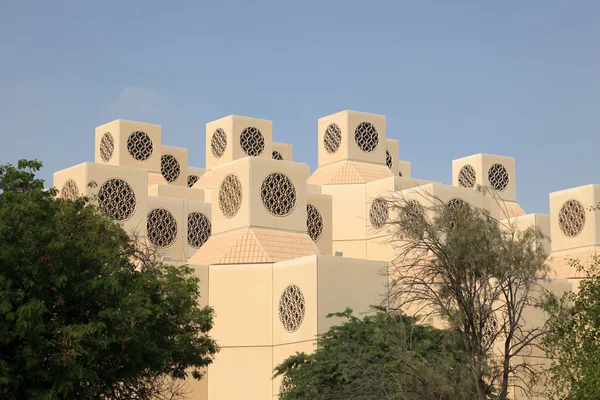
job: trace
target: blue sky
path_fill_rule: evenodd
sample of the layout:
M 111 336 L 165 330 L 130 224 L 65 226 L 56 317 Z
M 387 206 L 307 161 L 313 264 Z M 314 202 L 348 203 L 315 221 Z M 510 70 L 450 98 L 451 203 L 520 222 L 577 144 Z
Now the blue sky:
M 595 0 L 561 1 L 335 1 L 273 2 L 217 1 L 54 1 L 0 0 L 0 163 L 15 162 L 20 158 L 38 158 L 45 163 L 42 175 L 50 185 L 53 172 L 93 158 L 94 127 L 117 118 L 140 120 L 163 125 L 163 144 L 189 148 L 191 165 L 204 166 L 204 124 L 231 113 L 273 120 L 274 140 L 293 144 L 295 160 L 317 166 L 317 118 L 342 110 L 351 109 L 386 115 L 388 137 L 400 140 L 401 158 L 412 162 L 413 177 L 451 183 L 451 160 L 480 152 L 516 157 L 518 200 L 527 212 L 548 212 L 548 192 L 600 181 L 600 2 Z

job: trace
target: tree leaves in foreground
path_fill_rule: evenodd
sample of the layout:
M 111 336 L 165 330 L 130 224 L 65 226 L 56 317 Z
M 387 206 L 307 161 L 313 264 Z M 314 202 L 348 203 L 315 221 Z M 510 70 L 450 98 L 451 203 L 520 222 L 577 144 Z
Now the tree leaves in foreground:
M 553 360 L 547 378 L 548 397 L 554 399 L 574 400 L 583 399 L 596 399 L 600 397 L 600 256 L 596 255 L 590 265 L 586 268 L 577 260 L 571 260 L 571 266 L 576 270 L 584 273 L 586 278 L 580 282 L 579 289 L 576 293 L 568 292 L 560 298 L 549 293 L 544 308 L 550 317 L 547 322 L 548 332 L 542 343 L 547 347 L 547 356 Z
M 84 198 L 74 201 L 55 198 L 56 190 L 43 190 L 43 181 L 36 179 L 35 174 L 41 167 L 41 162 L 21 160 L 16 168 L 10 165 L 0 167 L 0 398 L 12 399 L 148 399 L 161 394 L 159 382 L 164 379 L 184 379 L 191 372 L 194 378 L 199 379 L 201 369 L 210 363 L 218 349 L 216 343 L 207 334 L 213 325 L 213 311 L 198 305 L 198 280 L 187 266 L 169 266 L 146 259 L 123 229 L 104 215 Z
M 346 319 L 343 324 L 334 326 L 319 338 L 316 351 L 310 355 L 299 353 L 289 358 L 276 368 L 276 376 L 283 376 L 283 391 L 279 398 L 283 400 L 303 399 L 320 400 L 376 400 L 384 399 L 407 400 L 449 400 L 472 399 L 475 392 L 469 378 L 460 336 L 451 332 L 416 323 L 416 319 L 400 314 L 388 314 L 381 309 L 375 314 L 362 319 L 352 316 L 352 311 L 348 309 L 342 313 L 329 315 Z

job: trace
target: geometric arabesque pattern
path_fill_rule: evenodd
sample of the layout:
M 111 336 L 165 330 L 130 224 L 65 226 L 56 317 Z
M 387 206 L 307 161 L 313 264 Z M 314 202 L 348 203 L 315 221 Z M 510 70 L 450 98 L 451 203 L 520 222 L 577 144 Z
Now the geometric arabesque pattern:
M 76 183 L 72 179 L 68 179 L 64 184 L 61 191 L 61 195 L 64 199 L 73 201 L 77 199 L 80 195 L 78 187 Z
M 135 160 L 139 161 L 143 161 L 148 159 L 152 155 L 153 151 L 153 143 L 149 136 L 145 132 L 139 131 L 135 131 L 128 137 L 127 142 L 127 149 L 129 153 Z
M 189 175 L 187 181 L 187 186 L 189 187 L 193 187 L 193 186 L 199 179 L 200 178 L 196 175 Z
M 109 162 L 112 157 L 114 150 L 114 139 L 110 131 L 103 134 L 100 144 L 100 155 L 103 162 Z
M 317 208 L 311 204 L 307 204 L 307 231 L 313 242 L 317 242 L 321 237 L 323 233 L 324 225 L 323 217 Z
M 504 166 L 498 163 L 492 165 L 488 171 L 488 179 L 492 187 L 497 191 L 504 191 L 507 187 L 509 183 L 509 176 L 508 172 Z
M 158 208 L 149 212 L 147 218 L 147 235 L 150 242 L 157 247 L 164 248 L 173 244 L 177 237 L 177 222 L 175 218 L 168 210 L 162 208 Z
M 169 154 L 161 155 L 161 173 L 167 182 L 174 182 L 179 176 L 181 172 L 181 168 L 180 164 L 175 157 Z
M 290 285 L 285 289 L 280 298 L 279 305 L 279 318 L 285 330 L 291 333 L 297 331 L 301 325 L 305 316 L 305 299 L 302 292 L 298 286 L 294 285 Z
M 296 205 L 297 196 L 295 187 L 290 179 L 282 173 L 271 173 L 266 177 L 261 186 L 261 199 L 265 208 L 273 215 L 276 216 L 281 217 L 289 215 L 294 209 Z
M 387 167 L 391 170 L 393 166 L 393 159 L 390 153 L 386 149 L 386 163 Z
M 221 211 L 226 218 L 231 218 L 235 216 L 241 207 L 242 201 L 242 186 L 238 177 L 232 174 L 228 174 L 224 179 L 220 187 L 218 200 L 219 202 L 219 207 Z
M 193 212 L 188 215 L 188 244 L 192 247 L 196 248 L 200 248 L 210 237 L 212 232 L 212 228 L 211 223 L 207 216 L 202 213 L 198 212 Z
M 249 156 L 258 156 L 264 152 L 265 146 L 265 140 L 261 132 L 257 128 L 253 127 L 246 127 L 242 132 L 240 136 L 240 144 L 244 152 Z
M 574 199 L 570 199 L 565 202 L 560 209 L 558 218 L 559 226 L 564 235 L 568 237 L 576 237 L 583 229 L 586 219 L 586 214 L 584 206 L 578 201 Z
M 459 173 L 458 180 L 459 186 L 467 188 L 473 188 L 476 182 L 476 172 L 474 168 L 470 165 L 466 165 L 461 168 Z
M 340 127 L 337 124 L 333 123 L 328 126 L 324 135 L 324 143 L 326 151 L 331 154 L 337 152 L 341 144 L 342 136 Z
M 222 157 L 226 149 L 227 145 L 227 137 L 225 131 L 221 128 L 217 128 L 214 132 L 211 141 L 211 151 L 214 157 L 218 158 Z
M 129 219 L 135 212 L 137 202 L 135 192 L 128 183 L 121 179 L 111 179 L 103 183 L 98 192 L 98 199 L 100 207 L 115 220 L 122 221 Z
M 272 153 L 272 157 L 274 160 L 278 160 L 283 161 L 284 159 L 281 153 L 277 151 L 273 151 Z
M 372 202 L 369 213 L 369 218 L 372 226 L 376 229 L 381 229 L 385 224 L 388 220 L 389 216 L 389 210 L 388 205 L 385 199 L 381 198 L 376 198 Z
M 379 137 L 378 133 L 376 129 L 371 123 L 367 122 L 362 122 L 356 127 L 355 132 L 355 141 L 360 149 L 366 152 L 370 152 L 374 151 L 377 147 L 379 143 Z

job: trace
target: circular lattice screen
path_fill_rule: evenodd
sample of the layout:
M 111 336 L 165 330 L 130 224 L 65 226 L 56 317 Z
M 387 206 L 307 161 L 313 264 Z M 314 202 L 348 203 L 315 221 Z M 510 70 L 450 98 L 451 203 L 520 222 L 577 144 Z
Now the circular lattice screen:
M 249 156 L 259 156 L 264 151 L 265 145 L 265 141 L 263 136 L 261 132 L 257 128 L 253 127 L 248 127 L 243 130 L 240 136 L 240 144 L 244 152 Z
M 169 154 L 161 156 L 161 173 L 167 182 L 173 182 L 177 180 L 181 172 L 181 167 L 179 163 L 175 157 Z
M 189 175 L 187 179 L 187 186 L 189 187 L 193 187 L 193 186 L 199 179 L 199 177 L 195 175 Z
M 211 223 L 207 217 L 207 216 L 202 213 L 198 212 L 193 212 L 188 215 L 188 244 L 192 247 L 196 248 L 200 248 L 210 237 L 212 232 L 212 228 Z
M 297 198 L 296 190 L 291 180 L 283 174 L 279 173 L 272 173 L 266 177 L 261 186 L 261 198 L 264 206 L 271 214 L 280 217 L 288 215 L 292 212 L 295 207 Z
M 241 207 L 242 199 L 242 186 L 237 176 L 230 174 L 225 177 L 219 189 L 219 207 L 221 211 L 226 218 L 231 218 L 235 216 Z
M 410 200 L 406 205 L 404 214 L 404 218 L 408 220 L 408 221 L 412 223 L 416 223 L 422 216 L 424 212 L 423 207 L 417 200 Z
M 98 192 L 98 199 L 100 207 L 115 220 L 123 221 L 128 219 L 134 214 L 136 207 L 136 198 L 135 193 L 129 184 L 123 180 L 119 179 L 110 179 L 101 186 Z
M 167 209 L 158 208 L 149 212 L 147 218 L 147 233 L 149 241 L 154 245 L 162 248 L 167 247 L 173 244 L 177 237 L 177 223 L 175 218 Z
M 447 204 L 448 211 L 450 212 L 449 230 L 451 231 L 455 229 L 457 222 L 460 215 L 458 210 L 466 205 L 465 201 L 459 198 L 454 198 L 449 200 Z
M 565 202 L 560 209 L 558 219 L 560 230 L 568 237 L 575 237 L 582 231 L 586 220 L 585 210 L 583 205 L 577 200 L 572 199 Z
M 495 190 L 500 191 L 504 191 L 507 187 L 509 183 L 509 176 L 508 172 L 504 166 L 500 164 L 493 164 L 488 171 L 488 179 L 491 185 Z
M 316 207 L 310 204 L 307 204 L 307 231 L 313 242 L 317 242 L 321 237 L 323 233 L 324 225 L 323 217 Z
M 484 349 L 488 349 L 489 347 L 493 345 L 496 336 L 498 331 L 499 326 L 498 321 L 495 315 L 491 314 L 484 324 L 482 331 L 482 342 Z
M 454 198 L 450 200 L 449 200 L 447 204 L 448 208 L 451 210 L 456 210 L 458 209 L 466 204 L 465 201 L 459 198 Z
M 331 154 L 337 152 L 340 146 L 342 138 L 341 129 L 337 124 L 333 123 L 328 126 L 325 132 L 324 137 L 324 145 L 327 152 Z
M 369 213 L 369 218 L 372 226 L 377 229 L 381 229 L 385 224 L 388 220 L 389 216 L 389 211 L 387 202 L 382 198 L 377 198 L 372 201 Z
M 302 323 L 305 315 L 305 300 L 302 292 L 298 286 L 294 285 L 289 285 L 284 291 L 281 296 L 279 303 L 279 318 L 285 330 L 290 333 L 298 330 Z
M 474 168 L 470 165 L 464 165 L 459 172 L 458 179 L 459 186 L 467 188 L 474 188 L 476 181 L 476 172 Z
M 145 132 L 137 131 L 128 136 L 127 143 L 127 147 L 128 151 L 133 158 L 138 161 L 143 161 L 148 159 L 152 155 L 153 151 L 153 143 L 149 136 Z
M 78 186 L 77 185 L 74 180 L 68 179 L 64 184 L 61 191 L 62 198 L 73 201 L 77 199 L 80 195 Z
M 360 149 L 366 152 L 370 152 L 374 151 L 377 147 L 379 143 L 379 138 L 378 133 L 376 129 L 371 123 L 367 122 L 361 122 L 355 130 L 355 141 Z
M 222 157 L 226 149 L 227 145 L 227 137 L 225 132 L 222 128 L 217 128 L 214 132 L 211 141 L 211 151 L 214 157 L 218 158 Z
M 283 161 L 284 159 L 281 153 L 277 151 L 273 151 L 272 153 L 272 157 L 273 159 Z
M 393 166 L 393 159 L 390 153 L 386 149 L 386 163 L 387 167 L 391 170 Z
M 109 162 L 112 157 L 114 150 L 114 138 L 110 132 L 106 132 L 102 137 L 100 143 L 100 155 L 103 162 Z

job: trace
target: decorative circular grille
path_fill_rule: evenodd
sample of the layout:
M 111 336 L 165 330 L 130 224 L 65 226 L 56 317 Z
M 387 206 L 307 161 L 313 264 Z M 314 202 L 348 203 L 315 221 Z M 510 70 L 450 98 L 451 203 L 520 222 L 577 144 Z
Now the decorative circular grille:
M 261 197 L 263 204 L 268 211 L 272 214 L 280 217 L 289 215 L 295 207 L 297 198 L 296 190 L 291 180 L 286 176 L 280 173 L 272 173 L 267 176 L 263 182 L 261 188 Z
M 328 126 L 324 135 L 324 144 L 327 152 L 331 154 L 337 152 L 340 146 L 342 138 L 341 131 L 340 127 L 334 123 Z
M 112 157 L 114 150 L 114 140 L 112 135 L 110 132 L 106 132 L 102 137 L 100 144 L 100 153 L 101 159 L 105 162 L 109 162 Z
M 276 151 L 273 151 L 272 153 L 272 157 L 273 159 L 282 161 L 284 160 L 283 157 L 280 152 Z
M 482 334 L 482 342 L 484 349 L 488 349 L 492 345 L 497 334 L 499 325 L 496 317 L 493 313 L 485 322 L 483 327 Z
M 460 207 L 465 205 L 466 204 L 465 201 L 459 198 L 454 198 L 449 201 L 448 201 L 447 205 L 449 209 L 454 210 L 458 209 Z
M 159 208 L 153 210 L 148 213 L 147 222 L 147 233 L 149 241 L 156 246 L 164 248 L 173 244 L 177 237 L 177 223 L 174 216 L 166 209 Z
M 476 173 L 474 168 L 470 165 L 466 165 L 461 168 L 459 173 L 458 180 L 459 186 L 467 188 L 474 188 L 476 181 Z
M 219 207 L 221 211 L 226 218 L 231 218 L 235 216 L 241 207 L 242 199 L 242 185 L 236 175 L 229 174 L 224 179 L 219 190 Z
M 143 161 L 148 159 L 152 155 L 153 151 L 153 143 L 149 136 L 144 132 L 140 131 L 136 131 L 129 136 L 127 140 L 127 147 L 128 151 L 133 158 L 138 161 Z
M 101 186 L 98 192 L 98 199 L 101 208 L 115 220 L 123 221 L 128 219 L 134 214 L 136 207 L 136 198 L 135 193 L 129 184 L 123 180 L 119 179 L 110 179 Z
M 423 215 L 423 208 L 419 202 L 415 200 L 410 200 L 407 204 L 405 215 L 405 218 L 414 223 Z
M 366 122 L 363 122 L 359 124 L 355 130 L 355 141 L 360 149 L 366 152 L 372 152 L 377 148 L 379 141 L 378 133 L 374 126 L 370 123 Z
M 490 167 L 488 174 L 488 179 L 493 188 L 498 191 L 503 191 L 507 188 L 509 181 L 509 175 L 506 169 L 503 165 L 499 164 L 495 164 Z
M 65 183 L 62 188 L 61 193 L 63 198 L 67 200 L 72 200 L 72 201 L 76 200 L 79 196 L 79 190 L 77 185 L 73 180 L 69 179 Z
M 465 201 L 459 198 L 454 198 L 447 202 L 447 207 L 450 214 L 449 230 L 451 231 L 455 228 L 458 221 L 458 216 L 456 215 L 459 208 L 464 206 L 466 205 Z
M 181 172 L 181 168 L 179 163 L 175 157 L 171 155 L 168 154 L 161 156 L 161 173 L 164 178 L 169 182 L 174 182 L 179 176 Z
M 386 163 L 387 167 L 391 170 L 393 166 L 393 159 L 390 153 L 386 149 Z
M 321 237 L 323 232 L 324 224 L 323 218 L 321 214 L 316 207 L 310 204 L 307 204 L 307 227 L 308 233 L 311 238 L 313 242 L 317 242 Z
M 248 127 L 243 130 L 240 137 L 240 143 L 242 148 L 247 155 L 255 157 L 260 155 L 264 150 L 265 146 L 265 142 L 264 138 L 262 134 L 257 128 L 253 127 Z
M 211 236 L 212 230 L 211 222 L 209 220 L 203 213 L 197 212 L 193 212 L 188 215 L 188 244 L 192 247 L 196 248 L 200 248 L 209 238 Z
M 576 237 L 583 229 L 586 218 L 584 206 L 578 200 L 571 199 L 564 203 L 559 212 L 558 220 L 561 231 L 568 237 Z
M 305 315 L 305 299 L 299 287 L 295 285 L 289 285 L 284 291 L 281 296 L 279 303 L 279 318 L 285 330 L 290 333 L 298 330 L 302 323 Z
M 222 157 L 226 149 L 227 143 L 227 137 L 225 132 L 222 128 L 217 128 L 214 132 L 211 141 L 211 151 L 214 157 L 218 158 Z
M 376 198 L 372 203 L 370 209 L 369 216 L 371 225 L 377 229 L 381 229 L 388 220 L 389 216 L 389 212 L 387 202 L 382 198 Z
M 187 186 L 189 187 L 193 187 L 193 186 L 199 179 L 199 177 L 195 175 L 189 175 L 187 181 Z

